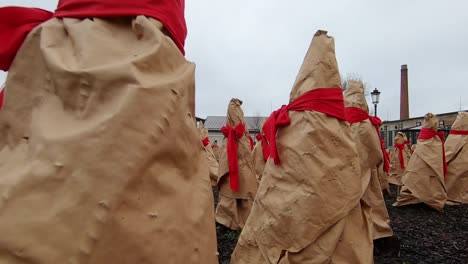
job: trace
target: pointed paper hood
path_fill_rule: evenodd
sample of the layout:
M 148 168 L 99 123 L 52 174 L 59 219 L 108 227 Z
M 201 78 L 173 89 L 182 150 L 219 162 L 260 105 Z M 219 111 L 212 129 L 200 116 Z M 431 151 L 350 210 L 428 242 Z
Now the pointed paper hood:
M 407 142 L 407 135 L 402 132 L 398 132 L 394 138 L 394 144 L 401 144 L 405 142 L 406 140 Z
M 241 110 L 242 101 L 236 98 L 232 98 L 229 103 L 228 105 L 227 116 L 226 124 L 229 126 L 233 127 L 240 123 L 244 123 L 244 114 L 242 108 Z
M 290 101 L 292 101 L 306 92 L 319 88 L 334 88 L 341 87 L 341 81 L 335 54 L 334 38 L 327 36 L 327 31 L 320 30 L 315 33 L 300 70 L 297 76 L 290 95 Z
M 457 117 L 451 128 L 453 130 L 464 130 L 468 131 L 468 112 L 459 112 Z
M 208 137 L 209 133 L 208 134 L 208 129 L 207 129 L 203 127 L 199 129 L 200 133 L 200 136 L 202 140 L 207 137 Z
M 357 81 L 350 80 L 348 83 L 347 88 L 344 93 L 345 105 L 345 107 L 356 107 L 361 109 L 368 113 L 368 107 L 364 93 L 365 92 L 363 83 L 361 81 Z
M 424 117 L 423 125 L 422 126 L 423 128 L 427 128 L 431 129 L 435 131 L 437 131 L 438 125 L 438 120 L 437 116 L 431 113 L 427 113 Z

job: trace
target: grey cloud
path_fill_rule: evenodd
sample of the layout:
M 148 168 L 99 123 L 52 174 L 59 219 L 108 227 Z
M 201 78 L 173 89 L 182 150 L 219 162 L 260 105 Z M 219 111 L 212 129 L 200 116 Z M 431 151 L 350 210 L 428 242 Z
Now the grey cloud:
M 468 109 L 468 92 L 465 86 L 468 82 L 468 54 L 465 50 L 468 45 L 468 35 L 465 28 L 468 22 L 465 12 L 468 8 L 468 2 L 461 0 L 446 1 L 424 0 L 367 1 L 363 0 L 325 1 L 320 2 L 307 0 L 285 1 L 257 0 L 220 1 L 216 0 L 186 0 L 186 16 L 189 32 L 186 44 L 187 59 L 196 63 L 197 115 L 203 117 L 207 115 L 224 115 L 230 97 L 238 97 L 244 101 L 244 111 L 248 116 L 259 112 L 265 116 L 288 101 L 290 90 L 312 37 L 317 29 L 326 29 L 335 39 L 337 58 L 342 76 L 352 72 L 359 73 L 373 88 L 377 87 L 382 93 L 378 112 L 382 119 L 399 119 L 400 64 L 408 64 L 409 72 L 410 116 L 420 116 L 427 112 L 441 113 L 458 110 L 462 98 L 462 108 Z M 3 0 L 2 4 L 36 6 L 51 10 L 55 8 L 57 1 L 31 1 Z

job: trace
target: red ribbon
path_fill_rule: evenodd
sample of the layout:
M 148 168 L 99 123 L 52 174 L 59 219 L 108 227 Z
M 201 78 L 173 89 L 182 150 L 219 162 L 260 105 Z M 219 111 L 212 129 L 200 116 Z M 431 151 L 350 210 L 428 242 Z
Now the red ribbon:
M 260 133 L 261 134 L 257 134 L 256 137 L 257 141 L 261 141 L 263 156 L 265 162 L 268 158 L 269 154 L 269 148 L 268 143 L 266 139 L 265 135 Z
M 427 128 L 422 128 L 419 134 L 418 139 L 431 139 L 435 137 L 436 136 L 438 136 L 442 143 L 443 164 L 444 174 L 444 176 L 446 176 L 447 170 L 447 166 L 445 154 L 445 148 L 444 146 L 445 136 L 443 131 L 439 131 L 437 132 L 431 129 Z
M 225 137 L 228 138 L 227 146 L 227 150 L 229 165 L 230 187 L 233 191 L 237 192 L 239 189 L 239 176 L 238 153 L 238 140 L 244 135 L 245 131 L 245 124 L 240 123 L 233 128 L 229 126 L 224 126 L 220 129 Z
M 3 107 L 4 103 L 5 89 L 5 85 L 2 85 L 0 88 L 0 111 Z
M 402 169 L 404 170 L 405 168 L 404 158 L 403 151 L 406 146 L 409 142 L 410 141 L 406 141 L 402 143 L 401 144 L 397 143 L 394 144 L 394 147 L 398 148 L 399 151 L 398 154 L 399 159 L 401 168 Z
M 45 10 L 33 8 L 11 7 L 0 8 L 0 69 L 7 72 L 18 50 L 21 46 L 29 32 L 37 26 L 53 17 L 53 13 Z
M 251 152 L 253 150 L 254 146 L 254 140 L 253 139 L 249 134 L 248 137 L 250 144 Z
M 369 119 L 373 125 L 377 133 L 379 139 L 380 145 L 384 160 L 384 170 L 387 174 L 388 173 L 390 168 L 390 158 L 388 152 L 385 150 L 384 143 L 379 130 L 380 125 L 382 122 L 380 118 L 371 116 L 365 111 L 360 108 L 356 107 L 346 107 L 345 110 L 346 119 L 347 119 L 349 123 L 357 123 Z
M 468 135 L 468 131 L 466 130 L 452 130 L 451 129 L 450 134 L 457 135 Z
M 55 13 L 40 9 L 19 7 L 6 7 L 0 8 L 0 69 L 7 72 L 13 60 L 29 32 L 42 23 L 54 17 L 70 17 L 77 18 L 100 17 L 118 17 L 144 15 L 160 21 L 170 33 L 175 43 L 184 55 L 184 44 L 187 32 L 184 15 L 185 4 L 183 0 L 160 0 L 156 1 L 140 0 L 121 0 L 117 1 L 113 0 L 60 0 L 57 9 Z
M 284 127 L 290 125 L 289 111 L 315 111 L 323 113 L 341 120 L 346 120 L 344 110 L 344 103 L 342 89 L 340 88 L 318 88 L 305 93 L 287 105 L 283 105 L 279 110 L 273 112 L 265 122 L 263 130 L 269 142 L 269 156 L 273 158 L 275 164 L 280 164 L 280 160 L 277 152 L 276 135 L 277 131 L 280 127 Z
M 209 138 L 207 137 L 205 137 L 202 141 L 204 147 L 206 147 L 210 142 Z

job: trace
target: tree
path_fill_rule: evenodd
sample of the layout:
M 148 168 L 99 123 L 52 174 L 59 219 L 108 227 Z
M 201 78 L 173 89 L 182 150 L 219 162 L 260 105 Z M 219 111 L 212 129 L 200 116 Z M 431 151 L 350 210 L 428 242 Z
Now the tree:
M 262 123 L 262 117 L 260 116 L 260 112 L 257 110 L 255 113 L 254 117 L 252 119 L 252 125 L 253 125 L 252 129 L 253 129 L 255 134 L 259 133 L 261 129 Z
M 366 97 L 368 97 L 370 94 L 371 89 L 370 84 L 363 80 L 363 77 L 359 74 L 355 72 L 351 72 L 353 73 L 348 73 L 345 78 L 342 75 L 341 77 L 342 83 L 342 87 L 343 91 L 347 89 L 348 80 L 349 81 L 359 81 L 363 83 L 364 87 L 364 92 Z

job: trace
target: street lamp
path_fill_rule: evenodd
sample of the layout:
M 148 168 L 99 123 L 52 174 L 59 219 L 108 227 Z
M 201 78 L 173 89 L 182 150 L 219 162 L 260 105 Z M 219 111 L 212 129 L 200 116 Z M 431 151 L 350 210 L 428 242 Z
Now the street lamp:
M 377 105 L 379 102 L 380 91 L 376 90 L 378 89 L 376 87 L 373 92 L 371 93 L 372 101 L 373 105 L 374 103 L 375 110 L 374 114 L 376 114 L 373 116 L 377 117 Z

